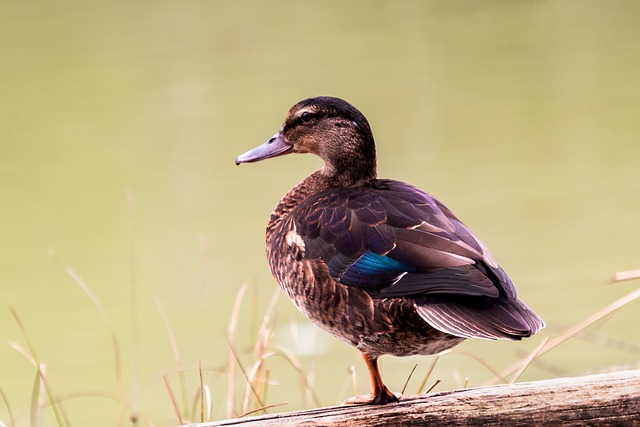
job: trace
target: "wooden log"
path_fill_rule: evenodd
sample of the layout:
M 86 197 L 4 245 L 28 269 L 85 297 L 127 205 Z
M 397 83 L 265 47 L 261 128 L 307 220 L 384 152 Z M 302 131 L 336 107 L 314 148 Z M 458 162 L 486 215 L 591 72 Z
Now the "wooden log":
M 191 427 L 241 426 L 245 427 L 306 426 L 337 426 L 341 427 L 370 426 L 432 426 L 436 425 L 457 426 L 522 426 L 545 425 L 580 426 L 588 425 L 601 426 L 640 426 L 640 370 L 635 370 L 573 378 L 566 378 L 466 389 L 434 394 L 403 397 L 399 403 L 380 406 L 338 406 L 234 419 L 212 423 L 190 424 Z

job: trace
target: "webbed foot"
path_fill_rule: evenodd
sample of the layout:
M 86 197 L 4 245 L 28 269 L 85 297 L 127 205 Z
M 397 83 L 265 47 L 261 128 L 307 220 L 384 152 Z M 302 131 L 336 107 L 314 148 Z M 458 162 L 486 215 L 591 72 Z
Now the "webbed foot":
M 354 396 L 344 401 L 343 404 L 368 405 L 379 405 L 391 403 L 395 403 L 399 402 L 399 396 L 393 393 L 384 386 L 384 389 L 377 392 L 379 393 L 372 393 L 365 395 L 360 395 Z
M 372 389 L 372 393 L 365 395 L 360 395 L 352 397 L 346 400 L 343 404 L 378 405 L 399 402 L 399 395 L 396 395 L 389 390 L 384 384 L 380 375 L 377 363 L 378 357 L 365 352 L 361 352 L 369 372 Z

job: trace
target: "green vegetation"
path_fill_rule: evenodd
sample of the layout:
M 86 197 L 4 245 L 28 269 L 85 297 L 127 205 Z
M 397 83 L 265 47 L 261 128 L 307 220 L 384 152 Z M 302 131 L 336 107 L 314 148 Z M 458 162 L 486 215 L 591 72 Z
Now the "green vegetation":
M 289 349 L 273 341 L 277 323 L 276 305 L 278 293 L 274 294 L 254 334 L 244 334 L 238 330 L 238 320 L 248 309 L 242 307 L 249 287 L 244 284 L 238 292 L 227 328 L 228 360 L 226 367 L 204 368 L 200 362 L 197 366 L 184 366 L 171 324 L 160 302 L 155 301 L 166 328 L 175 359 L 175 366 L 161 374 L 177 424 L 211 421 L 215 419 L 234 418 L 268 411 L 289 405 L 289 401 L 270 403 L 268 392 L 270 384 L 279 377 L 300 384 L 301 407 L 322 406 L 313 383 L 315 359 L 304 365 L 298 356 Z M 120 362 L 122 357 L 118 338 L 100 300 L 70 266 L 63 265 L 69 274 L 96 305 L 111 332 L 114 355 L 116 391 L 77 391 L 69 395 L 59 395 L 53 391 L 51 381 L 46 371 L 46 365 L 38 356 L 21 317 L 10 304 L 5 304 L 20 329 L 26 348 L 14 341 L 5 344 L 15 350 L 31 363 L 36 373 L 28 413 L 17 413 L 0 388 L 0 395 L 7 413 L 7 421 L 1 424 L 11 426 L 18 425 L 27 417 L 33 426 L 44 425 L 45 416 L 49 411 L 59 426 L 72 426 L 70 418 L 63 409 L 69 400 L 96 397 L 114 401 L 121 406 L 119 424 L 124 426 L 128 421 L 134 425 L 156 425 L 147 414 L 139 410 L 132 394 L 123 393 Z M 454 349 L 446 350 L 432 357 L 427 369 L 416 390 L 412 391 L 407 388 L 418 365 L 414 365 L 404 383 L 402 393 L 430 393 L 442 380 L 433 376 L 450 374 L 435 368 L 440 361 L 456 354 L 478 362 L 490 375 L 489 383 L 515 383 L 530 365 L 540 361 L 544 363 L 543 354 L 561 345 L 571 347 L 569 340 L 573 338 L 588 338 L 587 329 L 640 297 L 639 287 L 570 328 L 550 339 L 546 337 L 529 353 L 501 371 L 492 360 L 487 360 L 471 352 Z M 275 378 L 271 375 L 274 358 L 281 358 L 290 372 L 288 376 L 281 373 Z M 354 394 L 359 390 L 359 379 L 353 367 L 347 372 L 343 372 L 344 377 L 351 376 Z M 640 278 L 640 271 L 617 273 L 626 277 L 617 281 Z M 640 349 L 630 343 L 623 343 L 628 352 L 638 354 Z M 245 347 L 239 344 L 243 335 L 249 337 L 250 346 Z M 601 347 L 615 347 L 616 343 L 606 342 Z M 220 377 L 226 377 L 226 388 L 221 384 Z M 470 379 L 466 378 L 461 387 L 466 388 Z M 424 390 L 430 380 L 432 386 Z M 190 390 L 188 383 L 196 385 Z M 225 408 L 219 408 L 221 402 Z

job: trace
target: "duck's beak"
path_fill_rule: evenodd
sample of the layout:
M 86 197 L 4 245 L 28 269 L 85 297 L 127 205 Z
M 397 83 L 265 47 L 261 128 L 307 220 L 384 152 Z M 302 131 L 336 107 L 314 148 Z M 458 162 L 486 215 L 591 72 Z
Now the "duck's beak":
M 235 161 L 238 166 L 241 163 L 247 163 L 254 162 L 282 155 L 287 153 L 294 147 L 285 141 L 283 133 L 284 133 L 284 124 L 275 135 L 266 142 L 261 145 L 246 152 L 238 156 Z

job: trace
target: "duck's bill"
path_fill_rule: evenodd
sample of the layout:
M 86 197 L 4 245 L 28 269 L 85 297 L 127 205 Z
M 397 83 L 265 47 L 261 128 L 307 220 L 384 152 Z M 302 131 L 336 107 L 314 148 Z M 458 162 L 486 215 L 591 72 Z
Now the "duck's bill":
M 238 156 L 235 160 L 236 164 L 256 162 L 262 160 L 275 157 L 286 154 L 294 147 L 286 142 L 285 141 L 283 134 L 284 125 L 276 134 L 266 142 L 261 145 L 246 152 Z

